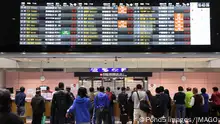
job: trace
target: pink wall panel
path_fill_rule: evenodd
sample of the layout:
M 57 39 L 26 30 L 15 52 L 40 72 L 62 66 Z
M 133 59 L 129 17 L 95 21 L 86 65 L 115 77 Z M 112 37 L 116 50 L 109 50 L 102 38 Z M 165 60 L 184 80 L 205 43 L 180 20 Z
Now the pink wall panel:
M 74 77 L 74 75 L 73 73 L 55 72 L 45 72 L 44 75 L 46 79 L 44 82 L 41 82 L 40 80 L 40 76 L 43 74 L 39 72 L 19 72 L 21 73 L 15 72 L 7 72 L 6 75 L 6 87 L 13 87 L 16 89 L 22 86 L 24 86 L 26 89 L 35 88 L 41 85 L 46 85 L 50 87 L 52 91 L 57 86 L 59 82 L 64 82 L 65 84 L 65 86 L 70 86 L 71 84 L 78 83 L 78 78 Z
M 205 87 L 210 95 L 211 92 L 212 94 L 212 87 L 216 86 L 220 88 L 220 73 L 205 72 L 193 73 L 185 73 L 186 78 L 188 79 L 184 82 L 181 80 L 182 72 L 164 72 L 162 73 L 153 73 L 153 77 L 149 77 L 149 84 L 155 84 L 154 87 L 157 86 L 163 85 L 164 87 L 169 89 L 172 97 L 175 92 L 177 92 L 177 87 L 179 86 L 183 86 L 184 88 L 191 87 L 191 88 L 196 87 L 200 89 L 200 88 Z M 54 72 L 47 72 L 43 74 L 46 78 L 45 82 L 41 82 L 39 78 L 40 78 L 41 74 L 40 72 L 19 72 L 21 73 L 15 72 L 7 72 L 6 75 L 6 87 L 13 87 L 18 88 L 22 86 L 26 87 L 26 89 L 31 88 L 35 88 L 41 85 L 47 85 L 51 87 L 52 91 L 56 85 L 60 82 L 64 82 L 66 86 L 69 86 L 74 83 L 78 83 L 78 78 L 74 77 L 74 73 Z M 153 94 L 155 93 L 155 88 L 150 88 Z
M 182 86 L 186 89 L 188 87 L 194 88 L 195 87 L 199 88 L 199 92 L 202 87 L 206 88 L 208 93 L 211 94 L 212 92 L 212 87 L 216 86 L 220 88 L 220 73 L 205 72 L 193 73 L 186 73 L 184 74 L 187 78 L 187 79 L 184 83 L 181 79 L 181 77 L 183 74 L 182 72 L 165 72 L 161 73 L 153 73 L 153 76 L 149 78 L 149 84 L 156 84 L 156 86 L 160 86 L 161 85 L 170 90 L 170 93 L 172 97 L 178 90 L 178 86 Z M 151 91 L 154 95 L 156 93 L 152 87 Z

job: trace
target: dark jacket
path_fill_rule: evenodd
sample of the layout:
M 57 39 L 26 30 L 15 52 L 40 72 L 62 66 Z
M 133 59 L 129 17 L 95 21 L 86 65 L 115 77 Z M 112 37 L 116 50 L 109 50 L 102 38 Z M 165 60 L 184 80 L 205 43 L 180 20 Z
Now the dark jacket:
M 128 94 L 127 94 L 123 92 L 118 95 L 118 100 L 121 114 L 129 113 L 128 112 Z
M 12 113 L 0 113 L 0 123 L 3 124 L 24 124 L 24 123 L 19 117 Z
M 186 97 L 185 93 L 181 92 L 179 92 L 174 95 L 175 104 L 180 104 L 181 105 L 185 104 L 185 95 Z
M 40 95 L 36 95 L 32 98 L 31 102 L 32 110 L 34 115 L 37 114 L 43 114 L 45 111 L 45 99 Z
M 50 123 L 55 124 L 64 124 L 65 122 L 65 115 L 67 111 L 67 109 L 71 106 L 72 102 L 71 96 L 69 95 L 67 91 L 61 90 L 59 91 L 58 91 L 55 93 L 54 93 L 52 101 L 51 110 L 51 114 L 52 118 L 51 120 L 52 122 Z
M 203 105 L 203 100 L 202 95 L 198 94 L 197 94 L 193 96 L 195 100 L 195 102 L 193 106 L 192 107 L 192 112 L 194 117 L 198 117 L 202 115 L 203 109 L 202 111 Z
M 25 106 L 25 102 L 26 94 L 23 92 L 21 92 L 17 94 L 15 98 L 15 102 L 18 107 L 23 106 Z

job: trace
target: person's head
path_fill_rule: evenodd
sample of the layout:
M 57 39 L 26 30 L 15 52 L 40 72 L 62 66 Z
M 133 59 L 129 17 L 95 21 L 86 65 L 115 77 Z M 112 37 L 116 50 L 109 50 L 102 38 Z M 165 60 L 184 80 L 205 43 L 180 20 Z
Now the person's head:
M 61 81 L 58 85 L 58 86 L 60 90 L 64 90 L 64 83 L 62 82 Z
M 41 95 L 41 91 L 40 87 L 37 87 L 36 89 L 36 93 L 37 95 Z
M 214 92 L 217 92 L 218 90 L 218 88 L 216 87 L 214 87 L 212 88 Z
M 161 93 L 164 92 L 164 87 L 162 86 L 159 87 Z
M 198 94 L 198 89 L 197 88 L 193 88 L 193 94 Z
M 142 85 L 141 84 L 137 84 L 136 89 L 138 90 L 142 90 Z
M 0 113 L 4 112 L 8 112 L 6 113 L 10 112 L 11 108 L 11 104 L 12 102 L 11 98 L 10 91 L 9 91 L 5 89 L 0 89 Z
M 50 87 L 48 85 L 46 89 L 48 92 L 50 89 Z
M 84 87 L 80 87 L 78 90 L 78 96 L 82 97 L 80 98 L 87 97 L 87 89 Z
M 59 91 L 59 87 L 55 87 L 55 91 Z
M 124 88 L 123 86 L 121 89 L 122 92 L 125 92 L 126 90 L 125 86 Z
M 201 93 L 205 94 L 206 92 L 206 88 L 202 88 L 201 91 Z
M 189 91 L 193 90 L 189 87 L 185 90 Z
M 25 88 L 23 86 L 21 87 L 20 88 L 20 92 L 25 92 Z
M 160 87 L 157 87 L 155 90 L 156 94 L 159 94 L 160 92 Z
M 120 87 L 117 87 L 117 90 L 120 90 Z
M 110 87 L 107 87 L 106 90 L 108 92 L 112 91 L 111 90 Z
M 127 87 L 126 90 L 129 91 L 130 91 L 130 87 Z
M 181 86 L 179 86 L 178 89 L 179 93 L 180 92 L 184 91 L 183 87 Z
M 94 88 L 92 87 L 90 87 L 89 90 L 90 92 L 94 92 Z
M 66 91 L 69 92 L 71 91 L 71 88 L 70 87 L 66 87 Z
M 101 91 L 99 92 L 104 92 L 105 88 L 102 86 L 100 86 L 99 90 Z
M 149 90 L 147 90 L 146 93 L 148 97 L 151 97 L 152 95 L 151 91 Z
M 97 91 L 100 91 L 100 87 L 97 87 Z
M 169 91 L 170 90 L 166 89 L 164 91 L 165 94 L 170 95 Z
M 133 92 L 134 92 L 138 89 L 135 88 L 133 88 Z

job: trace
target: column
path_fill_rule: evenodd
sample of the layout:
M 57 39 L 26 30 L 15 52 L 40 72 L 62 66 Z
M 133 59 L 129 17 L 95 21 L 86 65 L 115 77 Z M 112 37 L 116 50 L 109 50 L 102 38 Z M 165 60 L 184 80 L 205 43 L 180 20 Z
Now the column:
M 6 76 L 5 71 L 0 71 L 0 88 L 6 88 Z

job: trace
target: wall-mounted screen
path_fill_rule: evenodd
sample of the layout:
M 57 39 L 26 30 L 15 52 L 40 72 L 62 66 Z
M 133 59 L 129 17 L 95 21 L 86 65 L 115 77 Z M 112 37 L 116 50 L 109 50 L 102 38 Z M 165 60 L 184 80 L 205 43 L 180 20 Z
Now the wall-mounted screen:
M 210 2 L 201 2 L 175 3 L 158 3 L 157 5 L 150 3 L 121 3 L 117 5 L 116 3 L 104 3 L 101 5 L 97 5 L 93 3 L 71 3 L 45 2 L 43 5 L 36 2 L 21 2 L 20 9 L 20 45 L 70 45 L 74 46 L 85 45 L 156 45 L 211 45 L 210 12 Z
M 3 32 L 1 33 L 0 52 L 202 52 L 220 52 L 220 19 L 219 15 L 220 7 L 218 0 L 133 0 L 120 1 L 98 0 L 31 0 L 6 0 L 3 5 L 7 8 L 7 4 L 11 6 L 6 9 L 1 10 L 6 12 L 2 16 L 2 25 L 1 29 Z

